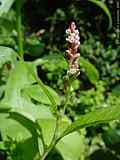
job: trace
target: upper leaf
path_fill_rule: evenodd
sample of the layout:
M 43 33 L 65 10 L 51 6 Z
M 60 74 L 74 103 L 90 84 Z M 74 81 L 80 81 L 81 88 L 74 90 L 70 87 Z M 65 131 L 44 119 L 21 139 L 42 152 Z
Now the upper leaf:
M 85 69 L 86 73 L 87 74 L 89 79 L 91 82 L 91 83 L 95 84 L 99 79 L 99 73 L 97 69 L 96 69 L 94 65 L 87 60 L 82 57 L 80 59 L 80 63 L 81 67 L 83 67 Z
M 116 107 L 110 107 L 99 109 L 95 111 L 89 113 L 85 115 L 82 115 L 68 127 L 65 131 L 62 136 L 64 136 L 79 129 L 87 127 L 94 125 L 101 124 L 99 123 L 104 123 L 112 120 L 119 119 L 120 117 L 120 108 L 119 110 L 118 106 L 114 106 Z
M 97 0 L 87 0 L 95 4 L 101 8 L 105 13 L 108 17 L 109 21 L 108 30 L 111 29 L 112 25 L 112 18 L 109 10 L 105 3 L 101 1 Z

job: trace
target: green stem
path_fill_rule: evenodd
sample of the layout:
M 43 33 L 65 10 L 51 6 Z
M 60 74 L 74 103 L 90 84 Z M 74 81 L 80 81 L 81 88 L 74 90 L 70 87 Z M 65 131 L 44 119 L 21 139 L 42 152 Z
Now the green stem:
M 23 39 L 22 24 L 22 17 L 21 12 L 22 0 L 16 0 L 16 24 L 18 36 L 18 49 L 19 55 L 23 58 L 24 53 L 23 46 Z
M 50 145 L 49 146 L 45 151 L 40 160 L 45 160 L 45 159 L 50 152 L 55 146 L 62 137 L 63 136 L 59 137 L 58 137 L 57 133 L 58 135 L 59 124 L 61 120 L 62 116 L 61 118 L 61 114 L 60 116 L 58 115 L 57 114 L 58 118 L 57 116 L 56 126 L 53 138 Z M 67 78 L 68 82 L 68 87 L 66 89 L 65 101 L 63 110 L 62 115 L 66 114 L 65 113 L 65 111 L 67 107 L 69 101 L 70 95 L 71 84 L 71 80 L 68 76 Z

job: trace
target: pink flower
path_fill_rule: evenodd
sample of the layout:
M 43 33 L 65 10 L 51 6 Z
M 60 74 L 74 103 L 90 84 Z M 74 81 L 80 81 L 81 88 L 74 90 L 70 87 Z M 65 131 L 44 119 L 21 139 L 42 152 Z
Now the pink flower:
M 79 72 L 79 68 L 78 61 L 80 56 L 80 52 L 79 54 L 78 51 L 80 44 L 80 39 L 79 32 L 76 28 L 76 26 L 74 22 L 72 22 L 69 27 L 66 31 L 67 36 L 66 39 L 68 45 L 68 49 L 66 50 L 66 54 L 65 52 L 67 59 L 68 57 L 69 68 L 68 73 L 72 74 L 73 75 L 78 74 Z

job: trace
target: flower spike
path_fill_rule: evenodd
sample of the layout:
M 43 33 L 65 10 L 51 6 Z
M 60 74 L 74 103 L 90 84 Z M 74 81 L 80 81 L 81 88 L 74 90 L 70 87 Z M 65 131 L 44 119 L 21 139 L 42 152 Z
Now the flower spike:
M 80 39 L 79 32 L 76 28 L 76 26 L 74 22 L 72 22 L 69 27 L 66 31 L 67 36 L 66 39 L 67 45 L 68 47 L 65 53 L 66 56 L 68 60 L 69 66 L 68 74 L 74 75 L 78 75 L 80 72 L 79 73 L 79 68 L 78 61 L 80 56 L 80 52 L 79 54 L 78 51 L 80 44 Z

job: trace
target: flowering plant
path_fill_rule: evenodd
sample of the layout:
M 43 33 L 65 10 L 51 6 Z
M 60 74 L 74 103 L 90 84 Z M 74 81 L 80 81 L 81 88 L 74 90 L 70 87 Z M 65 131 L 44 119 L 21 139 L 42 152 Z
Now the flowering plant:
M 0 102 L 0 123 L 0 130 L 2 139 L 6 142 L 8 139 L 14 142 L 15 146 L 12 145 L 11 149 L 9 151 L 9 155 L 13 156 L 13 154 L 18 147 L 22 148 L 21 154 L 19 158 L 15 156 L 14 158 L 22 160 L 45 160 L 50 153 L 54 148 L 62 155 L 63 159 L 68 160 L 76 160 L 80 159 L 81 141 L 81 136 L 78 130 L 93 125 L 110 121 L 116 119 L 120 116 L 120 112 L 118 112 L 118 106 L 107 108 L 103 108 L 87 114 L 83 115 L 72 121 L 67 115 L 65 111 L 68 106 L 71 95 L 71 81 L 68 85 L 64 96 L 64 105 L 57 93 L 51 88 L 43 83 L 39 77 L 37 73 L 37 66 L 35 62 L 28 62 L 24 61 L 23 34 L 21 24 L 22 19 L 21 12 L 21 0 L 16 0 L 16 19 L 17 25 L 18 49 L 17 53 L 12 49 L 4 46 L 0 46 L 0 50 L 2 54 L 1 58 L 6 57 L 9 62 L 13 64 L 9 67 L 6 64 L 10 71 L 9 77 L 5 86 L 4 96 Z M 68 78 L 72 76 L 74 79 L 79 73 L 79 59 L 80 55 L 79 51 L 80 40 L 79 33 L 74 22 L 72 22 L 69 27 L 66 31 L 67 37 L 66 39 L 67 43 L 67 49 L 65 52 L 68 62 L 68 70 L 67 74 Z M 4 65 L 4 58 L 3 63 Z

